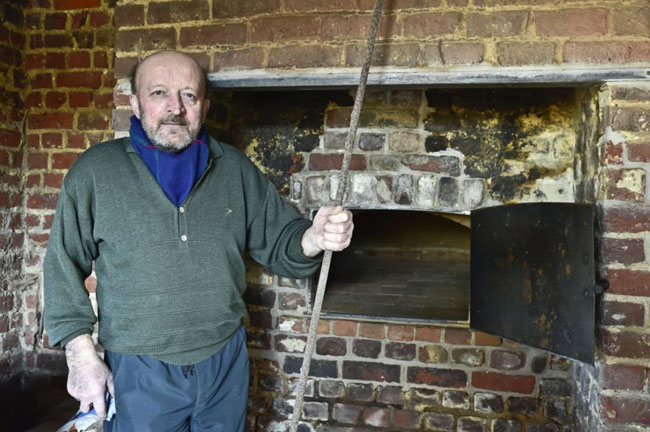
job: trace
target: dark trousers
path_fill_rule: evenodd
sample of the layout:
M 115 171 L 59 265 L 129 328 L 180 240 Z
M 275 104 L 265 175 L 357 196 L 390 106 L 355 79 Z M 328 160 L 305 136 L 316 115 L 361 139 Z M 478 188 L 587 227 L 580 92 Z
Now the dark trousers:
M 233 335 L 225 346 L 213 356 L 195 365 L 185 366 L 170 365 L 148 356 L 123 355 L 106 352 L 106 361 L 113 374 L 115 389 L 116 413 L 113 420 L 104 422 L 104 432 L 188 432 L 243 432 L 245 428 L 249 379 L 249 362 L 247 353 L 245 329 L 242 325 Z

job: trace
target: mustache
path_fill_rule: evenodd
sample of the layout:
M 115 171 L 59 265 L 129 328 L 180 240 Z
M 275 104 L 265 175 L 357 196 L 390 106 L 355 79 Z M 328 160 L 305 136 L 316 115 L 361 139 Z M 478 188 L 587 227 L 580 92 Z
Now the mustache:
M 187 125 L 187 122 L 185 118 L 181 116 L 175 115 L 172 114 L 160 120 L 159 124 L 166 123 L 170 123 L 178 125 L 185 126 Z

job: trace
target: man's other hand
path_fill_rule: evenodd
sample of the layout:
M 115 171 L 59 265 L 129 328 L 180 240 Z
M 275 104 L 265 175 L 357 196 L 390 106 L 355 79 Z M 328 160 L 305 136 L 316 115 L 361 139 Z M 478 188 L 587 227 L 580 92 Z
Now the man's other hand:
M 105 393 L 107 389 L 114 398 L 113 378 L 111 372 L 104 362 L 98 356 L 90 336 L 86 334 L 73 339 L 65 346 L 66 358 L 69 370 L 67 386 L 68 393 L 80 402 L 80 410 L 86 412 L 90 410 L 92 404 L 98 417 L 103 420 L 106 416 L 106 410 Z
M 301 244 L 303 249 L 303 253 L 308 257 L 312 257 L 325 250 L 336 251 L 340 251 L 346 248 L 350 243 L 354 226 L 351 212 L 340 206 L 333 207 L 329 206 L 323 206 L 318 211 L 314 218 L 312 225 L 303 235 Z

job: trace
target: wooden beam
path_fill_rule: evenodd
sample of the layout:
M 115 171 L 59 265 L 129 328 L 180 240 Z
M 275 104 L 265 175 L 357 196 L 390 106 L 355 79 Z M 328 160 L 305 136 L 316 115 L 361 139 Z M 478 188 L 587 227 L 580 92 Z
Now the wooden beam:
M 541 67 L 537 68 L 525 67 L 472 67 L 437 69 L 411 69 L 373 68 L 370 72 L 367 86 L 406 87 L 491 86 L 576 86 L 591 85 L 613 81 L 650 81 L 650 65 L 632 67 L 627 65 L 616 67 Z M 342 68 L 325 69 L 259 70 L 218 72 L 208 74 L 209 87 L 217 89 L 249 90 L 247 89 L 306 89 L 351 88 L 356 87 L 359 79 L 358 69 Z

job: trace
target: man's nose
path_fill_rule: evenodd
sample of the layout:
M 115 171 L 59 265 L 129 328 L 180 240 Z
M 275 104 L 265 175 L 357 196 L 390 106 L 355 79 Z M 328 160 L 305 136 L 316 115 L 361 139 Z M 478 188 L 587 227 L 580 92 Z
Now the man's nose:
M 172 93 L 172 94 L 168 102 L 168 111 L 175 115 L 179 115 L 185 112 L 185 110 L 182 99 L 180 94 L 176 93 Z

